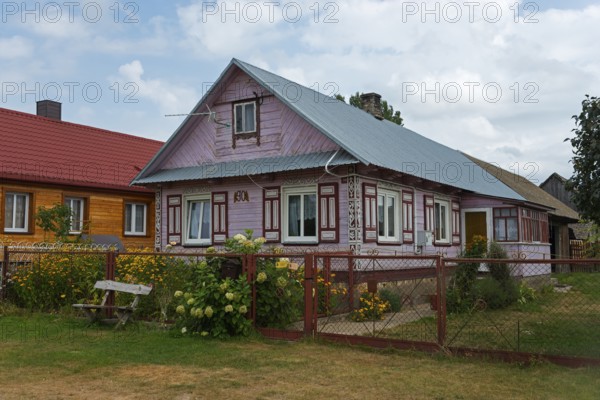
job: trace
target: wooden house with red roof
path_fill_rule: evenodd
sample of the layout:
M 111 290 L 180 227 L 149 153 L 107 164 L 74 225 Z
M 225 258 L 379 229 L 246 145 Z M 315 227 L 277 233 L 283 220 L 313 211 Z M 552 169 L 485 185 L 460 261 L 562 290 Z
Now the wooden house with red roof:
M 0 108 L 0 239 L 5 241 L 26 242 L 39 242 L 45 240 L 44 233 L 35 223 L 35 212 L 40 207 L 51 207 L 56 204 L 68 204 L 72 209 L 71 234 L 113 235 L 121 239 L 124 245 L 149 246 L 154 245 L 154 192 L 143 188 L 129 186 L 130 182 L 160 148 L 162 142 L 63 121 L 61 119 L 61 103 L 45 100 L 38 102 L 36 115 Z

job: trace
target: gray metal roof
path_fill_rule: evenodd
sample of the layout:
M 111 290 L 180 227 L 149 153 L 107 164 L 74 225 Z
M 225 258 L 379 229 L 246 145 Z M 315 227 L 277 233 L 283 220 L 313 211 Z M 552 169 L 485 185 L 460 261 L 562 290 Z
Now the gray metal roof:
M 180 181 L 185 181 L 255 175 L 278 172 L 308 169 L 325 167 L 330 159 L 329 166 L 333 167 L 358 163 L 356 159 L 345 151 L 341 150 L 336 153 L 335 151 L 286 156 L 262 158 L 258 159 L 205 164 L 199 166 L 162 170 L 148 177 L 136 180 L 136 184 L 145 184 Z
M 238 60 L 234 58 L 233 62 L 259 83 L 267 87 L 276 97 L 298 113 L 308 122 L 363 163 L 371 164 L 459 188 L 490 196 L 524 200 L 520 195 L 497 179 L 492 178 L 482 168 L 459 152 L 418 134 L 413 131 L 386 120 L 379 120 L 362 110 L 317 92 L 272 73 Z
M 366 112 L 279 76 L 234 58 L 227 68 L 223 71 L 213 87 L 218 87 L 221 80 L 233 66 L 237 66 L 322 133 L 359 161 L 367 165 L 371 164 L 484 195 L 519 200 L 526 200 L 502 182 L 492 177 L 478 165 L 459 152 L 387 120 L 378 120 Z M 149 183 L 148 178 L 155 182 L 159 174 L 166 174 L 166 171 L 151 172 L 155 167 L 154 162 L 159 163 L 161 154 L 171 143 L 188 120 L 188 117 L 155 157 L 140 173 L 133 184 Z M 194 109 L 199 108 L 212 92 L 208 91 Z

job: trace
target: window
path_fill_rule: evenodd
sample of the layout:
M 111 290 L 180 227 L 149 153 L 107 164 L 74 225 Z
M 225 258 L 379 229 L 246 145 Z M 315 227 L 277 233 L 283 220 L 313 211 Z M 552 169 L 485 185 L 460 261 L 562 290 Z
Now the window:
M 307 188 L 298 188 L 284 189 L 284 240 L 292 242 L 317 242 L 317 194 L 315 186 Z
M 9 232 L 24 233 L 29 231 L 29 218 L 30 196 L 28 193 L 5 193 L 5 200 L 4 231 Z
M 236 134 L 256 132 L 256 102 L 252 101 L 253 102 L 239 103 L 234 105 L 234 109 L 235 131 Z
M 546 243 L 549 241 L 548 236 L 549 232 L 548 227 L 548 222 L 547 213 L 525 209 L 521 209 L 522 227 L 522 237 L 524 242 L 541 242 Z
M 399 242 L 399 205 L 398 207 L 399 199 L 398 193 L 381 189 L 379 188 L 377 198 L 378 237 L 378 241 Z
M 142 203 L 125 203 L 125 227 L 124 231 L 125 235 L 129 235 L 140 236 L 146 235 L 147 205 Z
M 70 197 L 65 198 L 65 203 L 71 210 L 71 217 L 69 231 L 70 234 L 76 234 L 81 233 L 83 229 L 84 219 L 84 199 L 82 198 Z
M 435 200 L 434 207 L 434 216 L 435 222 L 434 227 L 434 231 L 436 243 L 450 243 L 450 219 L 449 204 L 447 201 Z
M 494 226 L 494 239 L 497 241 L 518 241 L 518 217 L 517 208 L 513 207 L 514 208 L 494 208 L 493 212 Z
M 207 196 L 186 197 L 186 210 L 185 243 L 188 244 L 211 244 L 211 211 L 210 196 L 206 195 Z

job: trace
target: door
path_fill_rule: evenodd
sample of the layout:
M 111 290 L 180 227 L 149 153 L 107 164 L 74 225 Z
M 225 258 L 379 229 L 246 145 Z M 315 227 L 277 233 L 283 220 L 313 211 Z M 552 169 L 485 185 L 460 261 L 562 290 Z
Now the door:
M 487 214 L 485 211 L 477 212 L 465 212 L 465 240 L 467 245 L 471 243 L 474 236 L 480 235 L 486 238 L 488 237 L 487 232 Z

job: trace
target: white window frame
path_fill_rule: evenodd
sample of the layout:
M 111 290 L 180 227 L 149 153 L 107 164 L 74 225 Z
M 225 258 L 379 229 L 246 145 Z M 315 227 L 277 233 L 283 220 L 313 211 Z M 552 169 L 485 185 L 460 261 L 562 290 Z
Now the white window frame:
M 65 203 L 71 210 L 70 223 L 69 230 L 69 234 L 80 234 L 83 230 L 84 219 L 85 203 L 85 199 L 81 197 L 65 197 Z M 80 230 L 73 229 L 73 203 L 79 202 L 79 211 L 80 215 L 79 224 Z
M 234 127 L 233 127 L 235 134 L 239 134 L 254 133 L 258 131 L 257 121 L 256 114 L 257 110 L 257 106 L 256 101 L 248 101 L 250 102 L 236 103 L 234 105 L 234 118 L 233 123 Z M 254 130 L 245 130 L 246 124 L 246 119 L 245 106 L 251 104 L 252 104 L 254 109 L 253 118 L 254 116 Z M 240 131 L 237 130 L 237 111 L 238 107 L 242 107 L 242 130 Z
M 400 223 L 400 216 L 399 203 L 401 207 L 400 199 L 400 195 L 398 192 L 384 189 L 378 188 L 377 193 L 377 222 L 378 242 L 393 242 L 397 243 L 400 242 L 400 233 L 403 229 Z M 394 221 L 395 231 L 393 236 L 388 235 L 389 220 L 387 210 L 388 200 L 394 198 Z M 384 223 L 384 235 L 379 235 L 380 224 L 379 205 L 380 197 L 383 197 L 384 203 L 384 213 L 383 217 Z
M 434 201 L 434 236 L 436 244 L 450 244 L 451 242 L 452 229 L 450 216 L 451 214 L 450 201 L 435 198 Z M 438 227 L 442 221 L 441 216 L 436 213 L 438 207 L 444 206 L 446 208 L 445 219 L 444 224 L 445 222 L 445 237 L 438 238 L 437 235 Z M 441 233 L 441 227 L 440 230 Z
M 212 244 L 212 219 L 213 213 L 211 196 L 208 192 L 207 194 L 188 196 L 184 196 L 183 201 L 184 205 L 183 224 L 183 239 L 184 245 L 208 245 Z M 196 239 L 190 239 L 189 236 L 190 219 L 191 215 L 189 213 L 191 208 L 190 204 L 195 201 L 207 201 L 208 211 L 209 211 L 208 220 L 209 239 L 204 239 L 200 238 Z M 201 236 L 200 230 L 198 235 Z
M 282 189 L 282 197 L 283 201 L 282 210 L 283 215 L 282 219 L 283 239 L 283 243 L 309 243 L 313 244 L 318 243 L 319 233 L 319 217 L 318 194 L 317 186 L 305 186 L 303 187 L 291 187 Z M 303 231 L 304 227 L 301 225 L 301 236 L 291 236 L 288 234 L 289 230 L 289 197 L 292 195 L 302 195 L 301 200 L 302 199 L 300 208 L 301 212 L 301 220 L 304 220 L 304 195 L 315 195 L 315 236 L 304 236 Z
M 125 202 L 124 207 L 125 207 L 124 218 L 124 236 L 146 236 L 147 228 L 147 221 L 148 205 L 144 203 L 136 202 Z M 143 213 L 143 231 L 141 232 L 136 231 L 136 219 L 135 221 L 136 209 L 139 207 L 143 207 L 144 212 Z M 132 229 L 129 231 L 126 229 L 127 225 L 127 205 L 131 205 L 130 221 L 130 225 Z
M 6 219 L 7 196 L 13 196 L 13 200 L 12 219 L 10 227 L 5 224 L 9 221 L 4 221 L 4 232 L 9 233 L 25 233 L 29 232 L 29 219 L 30 197 L 30 193 L 18 192 L 6 192 L 4 197 L 4 201 L 5 209 L 3 219 Z M 25 196 L 25 201 L 24 220 L 23 222 L 24 228 L 16 228 L 16 200 L 17 196 Z

